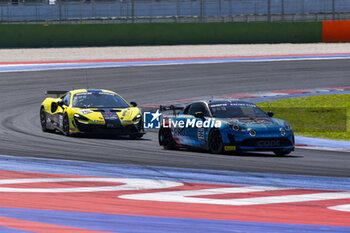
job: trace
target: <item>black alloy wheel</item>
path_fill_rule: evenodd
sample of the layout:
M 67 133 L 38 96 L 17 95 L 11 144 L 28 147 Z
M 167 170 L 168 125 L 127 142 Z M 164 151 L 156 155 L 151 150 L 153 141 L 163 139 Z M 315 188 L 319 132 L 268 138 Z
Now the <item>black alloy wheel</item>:
M 210 132 L 208 140 L 208 147 L 210 152 L 214 154 L 219 154 L 223 152 L 223 148 L 224 148 L 221 134 L 219 130 L 215 129 L 214 129 Z
M 62 128 L 64 135 L 69 136 L 70 136 L 69 118 L 67 114 L 65 114 L 63 120 L 63 124 Z
M 163 146 L 165 150 L 166 149 L 176 149 L 177 145 L 177 144 L 173 138 L 170 129 L 167 129 L 161 128 L 159 132 L 159 144 Z
M 46 114 L 44 107 L 41 107 L 40 112 L 40 117 L 41 127 L 43 132 L 48 132 L 49 130 L 47 129 Z

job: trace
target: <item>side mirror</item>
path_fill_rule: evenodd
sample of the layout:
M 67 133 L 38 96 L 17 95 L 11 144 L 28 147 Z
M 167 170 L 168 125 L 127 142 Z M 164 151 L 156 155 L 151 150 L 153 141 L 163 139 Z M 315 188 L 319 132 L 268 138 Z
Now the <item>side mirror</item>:
M 52 102 L 51 107 L 51 112 L 53 113 L 57 111 L 58 105 L 56 102 Z
M 58 101 L 57 104 L 58 106 L 63 107 L 64 104 L 63 101 Z
M 130 102 L 130 105 L 134 107 L 137 107 L 137 103 L 135 102 Z
M 267 112 L 267 114 L 269 117 L 273 117 L 274 115 L 275 114 L 271 111 Z
M 204 113 L 200 112 L 196 112 L 194 116 L 197 118 L 199 118 L 203 120 L 205 120 L 205 116 Z

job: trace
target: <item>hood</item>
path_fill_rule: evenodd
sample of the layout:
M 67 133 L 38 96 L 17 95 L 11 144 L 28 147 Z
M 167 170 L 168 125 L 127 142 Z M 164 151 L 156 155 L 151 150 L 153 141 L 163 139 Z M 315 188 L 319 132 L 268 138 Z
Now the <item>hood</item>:
M 140 115 L 140 111 L 138 108 L 134 107 L 131 107 L 127 108 L 92 108 L 88 109 L 74 108 L 74 111 L 78 112 L 80 114 L 93 120 L 96 119 L 101 119 L 101 117 L 105 118 L 105 119 L 118 117 L 120 120 L 125 121 L 132 121 L 139 113 Z
M 230 118 L 232 119 L 227 119 L 229 123 L 230 124 L 235 125 L 235 124 L 247 129 L 253 129 L 258 132 L 270 132 L 268 133 L 276 132 L 280 132 L 281 128 L 284 128 L 284 121 L 282 120 L 277 119 L 273 118 Z

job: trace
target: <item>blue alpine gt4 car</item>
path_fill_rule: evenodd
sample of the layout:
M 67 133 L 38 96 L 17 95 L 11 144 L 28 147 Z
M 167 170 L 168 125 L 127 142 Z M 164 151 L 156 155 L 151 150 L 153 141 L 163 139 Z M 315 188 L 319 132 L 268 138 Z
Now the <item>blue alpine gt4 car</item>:
M 252 103 L 236 100 L 224 100 L 216 99 L 196 102 L 188 105 L 177 114 L 174 106 L 166 107 L 161 107 L 161 110 L 173 110 L 175 114 L 167 116 L 163 115 L 161 125 L 159 132 L 159 144 L 166 149 L 173 149 L 181 147 L 199 148 L 204 149 L 216 154 L 228 151 L 271 151 L 280 156 L 286 155 L 294 150 L 294 136 L 293 131 L 289 123 L 283 120 L 274 118 L 272 112 L 266 113 Z

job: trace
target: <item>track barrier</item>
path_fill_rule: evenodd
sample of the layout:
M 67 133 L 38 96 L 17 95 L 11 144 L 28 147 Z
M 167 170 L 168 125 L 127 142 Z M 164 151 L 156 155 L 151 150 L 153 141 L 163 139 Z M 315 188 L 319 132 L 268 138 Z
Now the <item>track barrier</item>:
M 330 42 L 350 42 L 350 20 L 342 21 L 306 22 L 274 22 L 270 23 L 264 22 L 238 23 L 147 23 L 125 24 L 0 24 L 0 47 L 5 48 L 36 47 L 60 47 L 83 46 L 122 46 L 145 45 L 170 45 L 193 44 L 238 44 L 261 43 L 307 43 Z
M 168 45 L 191 44 L 219 44 L 264 43 L 313 43 L 322 41 L 322 22 L 275 22 L 271 23 L 261 22 L 254 22 L 250 23 L 175 23 L 123 24 L 18 24 L 0 24 L 0 47 L 58 47 L 81 46 L 114 46 L 147 45 Z

